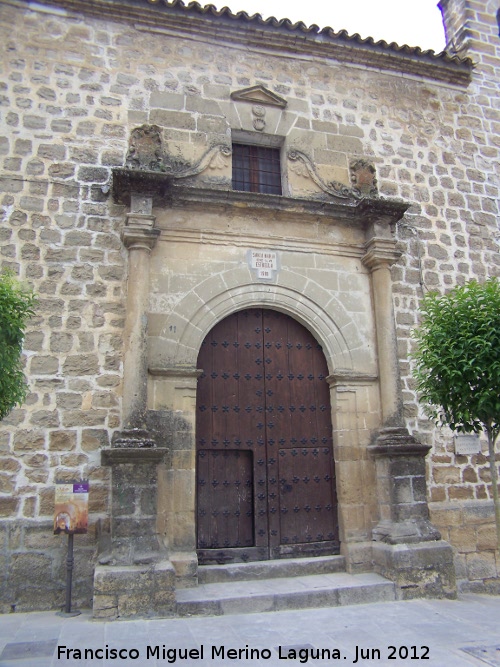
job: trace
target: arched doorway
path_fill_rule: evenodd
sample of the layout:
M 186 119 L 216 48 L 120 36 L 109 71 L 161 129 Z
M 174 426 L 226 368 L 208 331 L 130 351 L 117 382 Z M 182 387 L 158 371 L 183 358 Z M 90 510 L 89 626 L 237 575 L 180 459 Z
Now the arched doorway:
M 257 560 L 313 554 L 338 553 L 339 547 L 329 388 L 326 379 L 328 369 L 321 347 L 309 331 L 289 316 L 267 309 L 250 309 L 234 313 L 217 324 L 206 337 L 200 349 L 197 367 L 203 370 L 198 384 L 196 418 L 197 464 L 197 543 L 199 563 Z

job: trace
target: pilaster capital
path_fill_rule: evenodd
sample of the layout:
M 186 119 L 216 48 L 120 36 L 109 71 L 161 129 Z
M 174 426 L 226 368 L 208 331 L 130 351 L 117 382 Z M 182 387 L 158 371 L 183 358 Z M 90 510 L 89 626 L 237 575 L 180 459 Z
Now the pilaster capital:
M 150 252 L 155 245 L 161 231 L 152 226 L 148 226 L 135 224 L 128 224 L 123 230 L 121 235 L 122 241 L 125 246 L 129 251 L 132 249 L 143 249 Z M 135 214 L 132 218 L 134 223 L 137 217 Z
M 161 231 L 155 228 L 156 217 L 152 215 L 153 199 L 150 195 L 131 192 L 131 210 L 126 216 L 125 227 L 122 232 L 122 240 L 124 244 L 129 250 L 134 249 L 143 249 L 149 252 L 154 246 Z
M 393 239 L 373 237 L 365 244 L 365 254 L 362 258 L 362 263 L 371 271 L 381 268 L 390 268 L 400 257 L 402 253 L 396 249 L 396 244 Z

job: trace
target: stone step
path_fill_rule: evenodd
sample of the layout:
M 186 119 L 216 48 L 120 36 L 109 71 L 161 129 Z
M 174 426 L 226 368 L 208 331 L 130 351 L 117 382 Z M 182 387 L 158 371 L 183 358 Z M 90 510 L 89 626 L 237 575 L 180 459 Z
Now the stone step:
M 339 555 L 334 556 L 328 556 L 259 561 L 244 563 L 234 563 L 219 565 L 203 565 L 198 568 L 198 580 L 200 584 L 206 584 L 235 581 L 292 577 L 319 574 L 326 574 L 345 571 L 345 558 Z
M 197 615 L 201 616 L 256 613 L 320 607 L 330 607 L 366 603 L 392 601 L 396 599 L 394 583 L 374 573 L 365 573 L 353 575 L 342 572 L 296 576 L 202 584 L 195 588 L 178 589 L 176 593 L 177 603 L 177 613 L 181 616 Z

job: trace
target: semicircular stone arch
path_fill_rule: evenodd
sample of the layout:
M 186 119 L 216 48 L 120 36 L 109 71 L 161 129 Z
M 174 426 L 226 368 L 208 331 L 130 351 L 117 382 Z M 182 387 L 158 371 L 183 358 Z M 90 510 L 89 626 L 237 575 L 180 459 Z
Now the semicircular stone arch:
M 274 309 L 290 315 L 306 327 L 322 345 L 330 373 L 336 370 L 367 370 L 362 368 L 355 368 L 353 358 L 360 358 L 354 352 L 366 348 L 366 342 L 362 338 L 352 316 L 334 294 L 306 276 L 301 276 L 285 270 L 280 271 L 279 284 L 256 283 L 247 269 L 235 269 L 206 279 L 181 300 L 167 320 L 177 322 L 179 335 L 175 348 L 174 363 L 195 367 L 200 346 L 207 333 L 220 321 L 235 311 L 258 307 Z

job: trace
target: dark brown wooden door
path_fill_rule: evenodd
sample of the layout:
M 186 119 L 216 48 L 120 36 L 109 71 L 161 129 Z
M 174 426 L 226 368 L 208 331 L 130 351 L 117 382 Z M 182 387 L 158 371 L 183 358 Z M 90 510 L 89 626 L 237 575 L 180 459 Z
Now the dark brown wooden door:
M 196 432 L 197 444 L 197 527 L 199 560 L 203 563 L 290 557 L 305 554 L 338 553 L 339 547 L 332 442 L 331 416 L 326 361 L 320 346 L 308 330 L 287 315 L 264 309 L 252 309 L 235 313 L 216 325 L 203 342 L 198 359 L 198 368 L 204 369 L 198 383 Z

